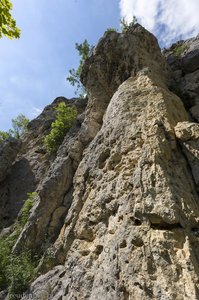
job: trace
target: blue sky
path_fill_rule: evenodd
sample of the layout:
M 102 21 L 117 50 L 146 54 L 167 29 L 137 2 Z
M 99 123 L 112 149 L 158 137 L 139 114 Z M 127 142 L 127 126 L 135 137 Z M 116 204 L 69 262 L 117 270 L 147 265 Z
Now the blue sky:
M 31 118 L 37 115 L 40 110 L 46 105 L 50 103 L 58 96 L 63 96 L 70 98 L 74 96 L 74 90 L 66 80 L 68 74 L 68 70 L 78 66 L 79 58 L 75 46 L 75 42 L 82 42 L 85 38 L 92 44 L 96 44 L 98 40 L 102 35 L 106 28 L 111 27 L 119 27 L 119 6 L 117 0 L 12 0 L 13 6 L 12 14 L 21 30 L 21 37 L 17 40 L 11 40 L 4 38 L 0 40 L 0 130 L 7 130 L 11 125 L 11 119 L 22 113 Z
M 78 67 L 79 58 L 75 46 L 76 42 L 80 43 L 87 39 L 89 43 L 95 45 L 106 29 L 109 27 L 119 28 L 119 21 L 120 17 L 125 17 L 127 21 L 131 21 L 134 14 L 140 23 L 155 34 L 159 39 L 161 45 L 166 44 L 168 45 L 179 38 L 186 38 L 196 35 L 199 31 L 199 20 L 198 16 L 199 6 L 199 0 L 95 0 L 12 0 L 13 5 L 13 9 L 12 13 L 17 22 L 17 26 L 21 28 L 21 36 L 19 40 L 11 40 L 4 38 L 0 40 L 0 130 L 8 130 L 11 126 L 11 119 L 16 117 L 21 112 L 31 119 L 35 117 L 46 105 L 50 103 L 58 96 L 64 96 L 68 98 L 74 97 L 74 89 L 66 80 L 69 69 Z

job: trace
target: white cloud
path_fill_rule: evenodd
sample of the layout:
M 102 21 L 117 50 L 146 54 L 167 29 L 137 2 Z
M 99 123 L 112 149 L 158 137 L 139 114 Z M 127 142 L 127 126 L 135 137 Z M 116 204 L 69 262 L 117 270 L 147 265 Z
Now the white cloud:
M 154 33 L 158 37 L 161 44 L 163 45 L 167 45 L 179 39 L 185 39 L 197 35 L 199 32 L 199 20 L 198 16 L 199 8 L 199 1 L 197 0 L 132 0 L 120 0 L 120 11 L 121 17 L 123 17 L 129 22 L 131 21 L 133 16 L 135 15 L 140 23 L 150 31 Z
M 41 115 L 42 109 L 37 107 L 33 107 L 32 110 L 31 114 L 30 115 L 31 119 L 37 117 L 40 113 Z

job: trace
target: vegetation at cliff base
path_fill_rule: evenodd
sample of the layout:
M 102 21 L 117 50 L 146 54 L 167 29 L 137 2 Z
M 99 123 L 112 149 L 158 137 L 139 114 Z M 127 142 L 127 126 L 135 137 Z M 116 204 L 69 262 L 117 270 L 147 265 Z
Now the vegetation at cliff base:
M 18 295 L 23 293 L 26 290 L 36 274 L 35 269 L 38 263 L 38 258 L 32 255 L 30 251 L 24 250 L 18 254 L 13 253 L 12 250 L 22 230 L 28 219 L 29 214 L 33 204 L 34 199 L 37 194 L 36 191 L 32 193 L 28 193 L 28 198 L 25 202 L 21 210 L 21 214 L 17 220 L 12 226 L 10 234 L 0 237 L 0 291 L 5 289 L 8 291 L 8 295 L 14 297 L 11 299 L 15 299 L 14 295 Z
M 56 120 L 52 123 L 51 128 L 51 132 L 46 136 L 44 140 L 44 144 L 47 150 L 50 154 L 56 154 L 56 153 L 64 138 L 67 132 L 72 126 L 77 116 L 77 110 L 75 106 L 68 106 L 63 102 L 62 102 L 57 106 L 56 111 Z
M 3 36 L 10 38 L 10 39 L 15 38 L 19 38 L 20 36 L 20 29 L 16 26 L 16 22 L 13 18 L 10 12 L 12 9 L 12 2 L 11 4 L 10 0 L 1 0 L 0 3 L 0 39 Z
M 79 66 L 78 67 L 76 71 L 74 68 L 69 70 L 69 74 L 71 75 L 66 78 L 69 82 L 71 85 L 76 87 L 76 91 L 75 94 L 80 96 L 81 97 L 85 94 L 85 90 L 80 80 L 80 77 L 82 70 L 83 65 L 91 50 L 92 46 L 88 43 L 86 39 L 85 39 L 83 43 L 78 44 L 77 42 L 75 45 L 75 47 L 79 54 L 80 58 Z

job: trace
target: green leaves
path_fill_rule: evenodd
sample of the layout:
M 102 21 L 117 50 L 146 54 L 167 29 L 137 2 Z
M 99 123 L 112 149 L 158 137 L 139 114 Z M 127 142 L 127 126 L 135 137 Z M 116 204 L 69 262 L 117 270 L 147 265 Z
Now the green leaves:
M 87 41 L 86 38 L 83 43 L 79 44 L 77 43 L 76 42 L 75 47 L 79 54 L 80 58 L 80 62 L 77 70 L 73 69 L 75 68 L 69 70 L 69 74 L 71 75 L 66 78 L 72 86 L 76 86 L 76 90 L 75 94 L 77 95 L 77 94 L 81 97 L 85 94 L 85 90 L 80 80 L 80 76 L 82 71 L 82 69 L 84 62 L 88 56 L 90 51 L 92 47 Z
M 51 131 L 49 135 L 46 136 L 44 140 L 44 144 L 47 150 L 50 154 L 56 154 L 56 153 L 64 138 L 67 132 L 72 126 L 77 116 L 77 110 L 75 106 L 68 106 L 63 102 L 61 102 L 56 109 L 56 120 L 52 123 L 51 127 Z
M 137 23 L 137 19 L 134 15 L 133 18 L 131 22 L 129 24 L 125 19 L 125 18 L 120 19 L 120 22 L 122 33 L 126 33 L 130 31 L 131 27 Z
M 0 238 L 0 291 L 6 289 L 8 290 L 9 300 L 15 294 L 22 294 L 26 290 L 33 279 L 36 273 L 36 267 L 38 264 L 38 256 L 34 255 L 34 257 L 28 249 L 23 249 L 20 253 L 16 254 L 13 253 L 12 250 L 21 232 L 29 217 L 30 211 L 34 204 L 37 193 L 33 192 L 31 193 L 27 193 L 28 198 L 25 202 L 21 210 L 21 214 L 11 228 L 11 233 Z
M 1 248 L 0 255 L 0 291 L 7 289 L 9 296 L 16 294 L 24 293 L 35 276 L 36 271 L 36 267 L 38 262 L 36 258 L 32 257 L 30 251 L 24 251 L 17 255 L 12 253 L 13 241 L 15 244 L 16 240 L 14 240 L 11 235 L 4 238 L 0 238 L 0 250 Z
M 107 28 L 105 32 L 117 32 L 119 31 L 115 28 Z
M 9 132 L 1 131 L 0 132 L 0 142 L 1 142 L 6 139 L 10 136 Z
M 10 0 L 1 0 L 0 3 L 0 38 L 2 38 L 2 36 L 5 36 L 11 39 L 14 38 L 19 38 L 20 36 L 20 29 L 16 26 L 16 22 L 13 18 L 10 12 L 11 9 L 12 11 L 12 2 L 11 4 Z
M 19 114 L 15 119 L 12 119 L 12 126 L 14 127 L 7 132 L 3 131 L 0 131 L 0 142 L 1 142 L 6 139 L 10 137 L 13 137 L 17 139 L 23 134 L 27 131 L 27 124 L 29 123 L 29 119 L 24 116 L 23 114 Z
M 33 192 L 31 193 L 27 193 L 28 197 L 29 198 L 25 201 L 23 206 L 21 210 L 20 222 L 21 226 L 23 226 L 24 227 L 28 220 L 30 213 L 31 210 L 35 203 L 35 197 L 37 196 L 37 192 Z
M 11 130 L 11 132 L 15 138 L 20 138 L 21 135 L 27 131 L 27 124 L 29 123 L 29 119 L 24 116 L 23 114 L 19 114 L 15 119 L 12 119 L 12 122 L 13 130 Z

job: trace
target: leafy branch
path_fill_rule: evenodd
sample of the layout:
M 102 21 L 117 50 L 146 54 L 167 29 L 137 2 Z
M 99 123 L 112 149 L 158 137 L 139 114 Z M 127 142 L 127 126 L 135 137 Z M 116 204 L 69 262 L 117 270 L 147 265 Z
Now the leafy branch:
M 5 36 L 11 39 L 14 38 L 19 38 L 20 36 L 20 29 L 16 26 L 16 22 L 13 18 L 10 12 L 11 9 L 12 11 L 12 2 L 11 4 L 10 0 L 1 0 L 0 3 L 0 38 L 2 38 L 2 36 Z
M 78 44 L 77 42 L 75 45 L 75 47 L 79 54 L 80 58 L 79 66 L 78 67 L 76 71 L 74 68 L 73 68 L 69 70 L 70 77 L 69 75 L 66 79 L 72 86 L 76 86 L 76 89 L 75 94 L 81 96 L 79 97 L 83 97 L 85 93 L 85 89 L 80 80 L 80 76 L 82 71 L 83 65 L 85 61 L 89 54 L 92 47 L 87 41 L 86 38 L 83 43 Z

